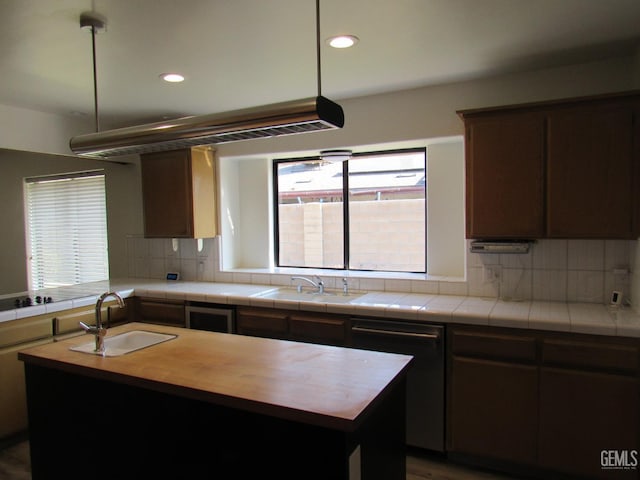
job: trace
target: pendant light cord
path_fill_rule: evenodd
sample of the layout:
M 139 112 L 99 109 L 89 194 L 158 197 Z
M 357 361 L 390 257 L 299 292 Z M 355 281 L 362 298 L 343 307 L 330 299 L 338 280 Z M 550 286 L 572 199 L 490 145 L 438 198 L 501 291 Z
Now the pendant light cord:
M 86 30 L 90 30 L 92 41 L 92 60 L 93 76 L 94 98 L 94 116 L 96 133 L 99 132 L 98 100 L 97 77 L 96 43 L 96 34 L 105 30 L 105 22 L 93 12 L 85 12 L 80 15 L 80 28 Z
M 96 44 L 95 40 L 96 36 L 96 27 L 91 25 L 92 45 L 93 71 L 94 100 L 94 111 L 95 127 L 96 133 L 99 132 L 98 104 L 97 76 L 96 55 Z
M 320 97 L 322 89 L 321 82 L 321 55 L 320 26 L 320 0 L 316 0 L 316 40 L 317 74 L 317 79 L 318 97 Z

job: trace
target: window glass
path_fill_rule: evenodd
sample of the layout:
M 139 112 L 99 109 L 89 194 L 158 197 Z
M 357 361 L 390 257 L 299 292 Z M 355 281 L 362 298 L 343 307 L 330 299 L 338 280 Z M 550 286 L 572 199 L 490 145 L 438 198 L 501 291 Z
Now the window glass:
M 277 195 L 276 224 L 276 258 L 279 266 L 305 267 L 406 272 L 426 272 L 426 154 L 424 149 L 418 150 L 360 154 L 343 163 L 328 163 L 316 158 L 297 159 L 276 161 L 274 171 Z
M 354 157 L 349 163 L 349 270 L 372 270 L 414 272 L 425 272 L 426 232 L 425 199 L 426 188 L 425 156 L 423 152 Z
M 283 266 L 311 267 L 320 268 L 344 268 L 344 255 L 343 176 L 341 163 L 325 163 L 318 159 L 278 163 L 276 169 L 278 200 L 277 210 L 279 247 L 278 252 L 278 265 Z
M 108 279 L 108 258 L 105 189 L 104 173 L 86 172 L 60 176 L 28 178 L 25 184 L 27 234 L 29 265 L 30 288 L 35 290 L 43 288 L 64 286 Z

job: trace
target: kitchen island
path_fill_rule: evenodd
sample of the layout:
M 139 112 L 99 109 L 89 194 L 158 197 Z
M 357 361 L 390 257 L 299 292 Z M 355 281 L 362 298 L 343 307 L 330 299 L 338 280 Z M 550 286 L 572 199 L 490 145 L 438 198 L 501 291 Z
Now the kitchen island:
M 175 339 L 117 357 L 105 357 L 69 350 L 73 346 L 91 341 L 90 335 L 24 350 L 18 356 L 25 364 L 33 480 L 54 478 L 206 478 L 405 479 L 404 427 L 405 375 L 412 361 L 410 356 L 134 323 L 110 329 L 108 337 L 132 330 L 145 330 L 178 335 Z

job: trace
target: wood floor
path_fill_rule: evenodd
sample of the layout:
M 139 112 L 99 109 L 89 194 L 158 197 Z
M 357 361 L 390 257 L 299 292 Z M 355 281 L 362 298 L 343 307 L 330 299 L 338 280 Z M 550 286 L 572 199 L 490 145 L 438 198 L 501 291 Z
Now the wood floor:
M 31 476 L 29 462 L 29 447 L 28 442 L 24 441 L 23 442 L 7 447 L 0 451 L 0 480 L 30 480 Z
M 512 480 L 513 477 L 498 475 L 490 472 L 480 471 L 450 464 L 440 459 L 415 454 L 407 456 L 407 480 Z M 29 449 L 28 442 L 21 442 L 0 451 L 0 480 L 31 480 L 29 465 Z

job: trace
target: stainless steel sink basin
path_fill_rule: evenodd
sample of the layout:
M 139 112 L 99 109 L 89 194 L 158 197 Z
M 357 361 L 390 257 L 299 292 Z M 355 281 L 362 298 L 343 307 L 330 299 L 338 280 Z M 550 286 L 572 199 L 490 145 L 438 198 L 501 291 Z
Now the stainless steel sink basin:
M 104 341 L 105 349 L 104 355 L 95 351 L 95 341 L 94 341 L 71 347 L 70 350 L 110 357 L 119 356 L 145 348 L 170 340 L 175 339 L 178 335 L 160 333 L 140 330 L 134 330 L 110 337 L 106 336 Z
M 336 292 L 326 291 L 323 293 L 308 291 L 298 292 L 297 289 L 283 288 L 279 288 L 256 295 L 257 298 L 264 298 L 276 300 L 285 300 L 301 302 L 330 303 L 348 303 L 364 295 L 364 293 L 349 293 L 345 295 L 341 292 Z

